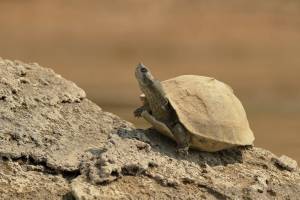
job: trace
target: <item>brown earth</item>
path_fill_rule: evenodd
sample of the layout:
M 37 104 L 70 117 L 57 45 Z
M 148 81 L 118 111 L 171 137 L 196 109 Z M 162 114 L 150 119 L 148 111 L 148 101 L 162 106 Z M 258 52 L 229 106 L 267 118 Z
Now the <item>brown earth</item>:
M 43 68 L 36 64 L 29 64 L 0 59 L 0 121 L 0 198 L 5 200 L 24 199 L 76 199 L 80 200 L 93 199 L 224 199 L 299 199 L 300 191 L 300 172 L 295 160 L 285 156 L 279 157 L 264 149 L 253 147 L 239 147 L 214 153 L 201 152 L 190 150 L 189 155 L 185 157 L 178 156 L 175 152 L 176 144 L 155 131 L 137 129 L 131 124 L 110 113 L 104 111 L 95 104 L 86 98 L 85 92 L 73 83 L 64 79 L 49 69 Z
M 250 122 L 256 136 L 256 145 L 269 149 L 277 153 L 284 153 L 300 161 L 300 140 L 299 136 L 300 124 L 300 78 L 300 58 L 298 54 L 300 46 L 300 4 L 298 0 L 273 0 L 259 1 L 233 0 L 193 1 L 163 0 L 158 2 L 135 0 L 118 0 L 112 1 L 92 0 L 88 1 L 70 0 L 63 1 L 57 0 L 46 1 L 30 0 L 26 1 L 10 0 L 0 2 L 0 56 L 12 59 L 16 58 L 30 62 L 36 61 L 46 66 L 50 66 L 61 74 L 77 83 L 87 91 L 89 97 L 107 110 L 135 123 L 139 126 L 144 127 L 143 121 L 136 121 L 132 116 L 132 110 L 139 105 L 138 95 L 139 91 L 132 72 L 136 63 L 142 61 L 152 69 L 157 78 L 162 80 L 182 74 L 196 74 L 214 77 L 232 86 L 246 108 Z

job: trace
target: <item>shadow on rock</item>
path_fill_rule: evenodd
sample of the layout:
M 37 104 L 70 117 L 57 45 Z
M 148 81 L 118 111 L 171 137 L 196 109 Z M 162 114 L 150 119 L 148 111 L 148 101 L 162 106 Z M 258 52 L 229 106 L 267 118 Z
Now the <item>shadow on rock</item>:
M 237 147 L 217 152 L 206 152 L 197 150 L 189 149 L 189 155 L 185 157 L 181 156 L 176 153 L 176 143 L 167 137 L 161 134 L 154 129 L 150 128 L 145 130 L 141 129 L 134 129 L 130 130 L 126 129 L 120 129 L 117 131 L 118 135 L 122 138 L 136 139 L 149 144 L 153 152 L 156 152 L 174 159 L 180 160 L 184 160 L 195 163 L 203 167 L 207 166 L 221 166 L 219 165 L 225 166 L 229 164 L 239 163 L 243 163 L 243 151 L 253 147 Z

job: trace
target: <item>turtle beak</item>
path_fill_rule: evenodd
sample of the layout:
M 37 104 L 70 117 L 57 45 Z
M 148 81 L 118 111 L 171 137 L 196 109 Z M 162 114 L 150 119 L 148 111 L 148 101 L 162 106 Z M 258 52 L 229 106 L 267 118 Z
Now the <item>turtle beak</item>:
M 141 73 L 147 73 L 149 71 L 145 65 L 141 63 L 139 63 L 136 68 L 136 70 L 140 72 Z
M 141 63 L 139 63 L 136 67 L 135 73 L 136 77 L 136 78 L 140 80 L 144 78 L 144 77 L 148 72 L 149 71 L 146 67 L 146 66 Z
M 136 66 L 135 75 L 140 84 L 144 85 L 148 85 L 153 80 L 153 76 L 152 76 L 150 71 L 146 66 L 141 63 L 140 63 Z

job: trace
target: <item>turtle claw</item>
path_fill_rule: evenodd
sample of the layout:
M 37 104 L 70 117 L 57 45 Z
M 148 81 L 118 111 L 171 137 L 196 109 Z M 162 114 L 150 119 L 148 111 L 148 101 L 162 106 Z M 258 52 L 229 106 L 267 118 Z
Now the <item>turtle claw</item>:
M 138 118 L 142 116 L 141 115 L 144 110 L 144 109 L 145 108 L 142 107 L 138 108 L 133 112 L 134 116 Z
M 183 147 L 185 148 L 178 148 L 176 152 L 178 155 L 184 157 L 188 156 L 189 152 L 188 154 L 188 149 L 190 148 L 186 147 Z

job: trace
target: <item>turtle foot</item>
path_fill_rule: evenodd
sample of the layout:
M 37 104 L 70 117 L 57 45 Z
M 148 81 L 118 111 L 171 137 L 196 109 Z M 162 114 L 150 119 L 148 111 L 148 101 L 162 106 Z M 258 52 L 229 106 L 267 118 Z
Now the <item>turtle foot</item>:
M 176 152 L 179 156 L 185 157 L 188 156 L 189 152 L 188 151 L 189 147 L 185 147 L 183 148 L 178 148 Z
M 145 110 L 144 107 L 139 107 L 141 108 L 137 108 L 134 112 L 134 114 L 133 112 L 134 116 L 138 118 L 141 117 L 142 112 Z

